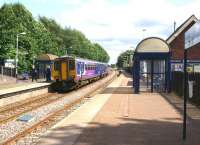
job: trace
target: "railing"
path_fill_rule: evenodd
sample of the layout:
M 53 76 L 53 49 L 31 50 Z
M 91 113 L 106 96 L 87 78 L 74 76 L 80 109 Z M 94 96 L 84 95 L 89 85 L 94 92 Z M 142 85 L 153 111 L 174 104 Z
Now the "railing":
M 2 66 L 0 66 L 0 76 L 2 77 L 7 76 L 11 77 L 15 77 L 15 68 L 9 68 Z

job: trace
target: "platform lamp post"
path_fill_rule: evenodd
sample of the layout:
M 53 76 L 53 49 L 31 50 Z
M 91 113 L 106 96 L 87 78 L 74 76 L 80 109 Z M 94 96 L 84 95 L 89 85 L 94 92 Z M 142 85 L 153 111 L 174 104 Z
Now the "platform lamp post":
M 187 74 L 188 76 L 187 71 L 187 49 L 184 49 L 184 93 L 183 91 L 184 99 L 184 112 L 183 116 L 184 114 L 183 119 L 183 140 L 186 140 L 186 132 L 187 134 L 186 129 L 186 124 L 187 110 L 187 90 L 188 86 L 187 88 L 188 84 L 187 85 L 188 81 L 188 77 Z
M 23 32 L 22 33 L 18 33 L 17 35 L 16 42 L 16 51 L 15 64 L 16 78 L 17 81 L 18 73 L 18 54 L 19 52 L 18 47 L 18 43 L 19 37 L 20 35 L 24 35 L 27 33 Z
M 186 32 L 185 35 L 185 39 L 184 54 L 184 62 L 183 66 L 184 65 L 183 67 L 184 71 L 183 69 L 184 75 L 184 85 L 183 90 L 184 88 L 183 94 L 184 100 L 183 121 L 183 132 L 182 136 L 183 140 L 186 140 L 187 130 L 187 123 L 186 125 L 187 121 L 187 96 L 188 84 L 188 80 L 187 65 L 187 52 L 188 50 L 191 46 L 191 41 L 193 38 L 191 37 L 191 33 L 188 29 L 189 32 Z

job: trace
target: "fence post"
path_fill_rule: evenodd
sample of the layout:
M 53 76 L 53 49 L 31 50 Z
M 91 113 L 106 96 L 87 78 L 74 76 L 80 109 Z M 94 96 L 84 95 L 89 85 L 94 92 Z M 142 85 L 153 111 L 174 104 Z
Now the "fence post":
M 3 79 L 3 66 L 1 66 L 1 73 Z
M 11 72 L 10 76 L 13 77 L 12 73 L 12 69 L 11 67 Z

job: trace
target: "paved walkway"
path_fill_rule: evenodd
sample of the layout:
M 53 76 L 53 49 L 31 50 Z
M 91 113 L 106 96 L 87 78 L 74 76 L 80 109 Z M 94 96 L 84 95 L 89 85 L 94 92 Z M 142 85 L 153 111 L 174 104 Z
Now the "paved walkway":
M 0 86 L 0 96 L 11 93 L 13 93 L 26 90 L 31 89 L 42 87 L 50 85 L 51 84 L 46 82 L 42 83 L 34 83 L 36 82 L 32 83 L 32 82 L 30 83 L 25 83 L 11 84 L 12 85 L 7 84 L 6 86 L 8 87 L 4 88 L 1 88 Z
M 55 126 L 53 130 L 50 131 L 50 135 L 48 135 L 41 140 L 40 144 L 49 144 L 84 145 L 199 145 L 200 132 L 200 126 L 197 125 L 200 120 L 195 120 L 196 123 L 195 126 L 189 126 L 194 129 L 194 134 L 190 135 L 187 141 L 185 142 L 182 141 L 182 118 L 179 112 L 169 100 L 156 93 L 149 93 L 133 94 L 133 90 L 131 86 L 131 78 L 122 75 L 117 81 L 118 83 L 115 82 L 107 87 L 104 92 L 93 98 L 90 104 L 86 104 L 81 107 L 57 126 Z M 100 105 L 95 105 L 95 99 L 99 99 Z M 90 114 L 90 118 L 85 123 L 83 120 Z M 85 111 L 82 107 L 87 106 L 89 109 Z M 76 119 L 77 122 L 73 123 L 73 115 Z M 77 116 L 76 117 L 77 113 L 84 116 Z M 80 112 L 84 110 L 85 112 L 83 114 Z M 71 124 L 69 123 L 71 118 L 72 120 Z M 94 109 L 97 107 L 100 109 Z M 107 96 L 106 99 L 103 97 Z M 82 122 L 82 125 L 79 123 Z M 90 106 L 94 106 L 90 108 Z M 93 111 L 95 110 L 95 114 Z

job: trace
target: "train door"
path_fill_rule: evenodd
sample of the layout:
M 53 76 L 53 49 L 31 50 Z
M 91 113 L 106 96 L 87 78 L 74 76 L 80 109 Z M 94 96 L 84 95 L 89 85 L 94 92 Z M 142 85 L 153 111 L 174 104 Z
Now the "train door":
M 68 78 L 69 80 L 75 78 L 76 74 L 75 64 L 75 60 L 73 59 L 69 59 L 68 62 Z
M 84 74 L 85 65 L 84 62 L 77 62 L 77 69 L 76 67 L 77 74 L 80 78 L 81 80 Z
M 85 71 L 85 63 L 83 61 L 81 64 L 81 77 L 82 79 Z
M 67 80 L 67 65 L 66 61 L 61 61 L 61 79 L 63 80 Z
M 77 66 L 76 71 L 77 69 L 77 75 L 80 76 L 81 72 L 81 63 L 79 62 L 77 62 Z

